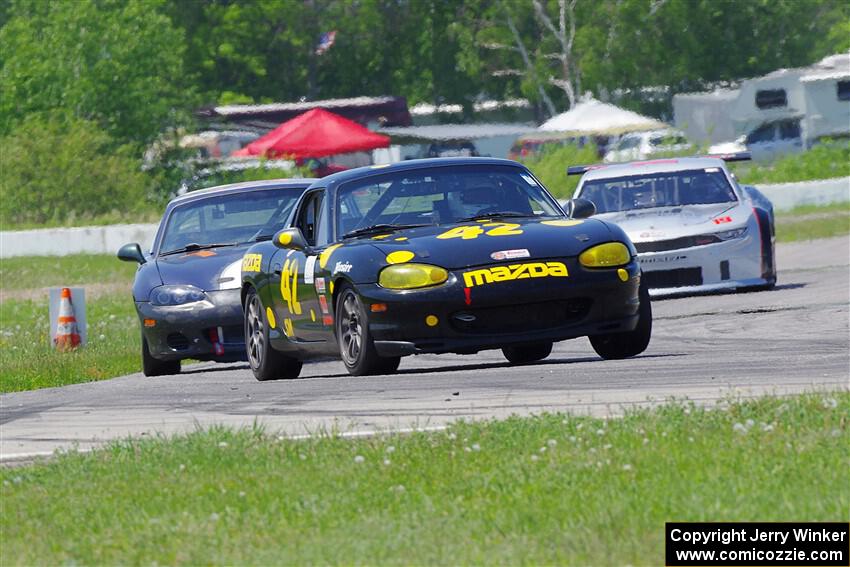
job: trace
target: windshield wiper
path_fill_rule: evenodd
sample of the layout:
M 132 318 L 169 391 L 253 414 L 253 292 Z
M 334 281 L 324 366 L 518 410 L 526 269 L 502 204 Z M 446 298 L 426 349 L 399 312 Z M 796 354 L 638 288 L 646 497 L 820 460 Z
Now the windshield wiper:
M 350 231 L 342 236 L 343 239 L 376 232 L 390 231 L 427 226 L 426 224 L 377 224 L 361 228 Z
M 180 248 L 159 253 L 159 256 L 164 256 L 193 251 L 215 248 L 236 246 L 236 243 L 215 243 L 202 245 L 197 243 L 190 243 Z
M 497 211 L 495 212 L 487 212 L 481 213 L 468 217 L 458 219 L 452 222 L 458 223 L 474 221 L 493 218 L 511 218 L 532 217 L 536 216 L 534 214 L 524 213 L 513 211 Z

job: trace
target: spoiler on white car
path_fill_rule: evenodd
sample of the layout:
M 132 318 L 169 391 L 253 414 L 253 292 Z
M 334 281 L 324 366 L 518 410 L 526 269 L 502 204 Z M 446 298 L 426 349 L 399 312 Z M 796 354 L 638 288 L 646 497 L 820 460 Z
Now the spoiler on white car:
M 727 162 L 748 161 L 752 159 L 750 151 L 744 151 L 742 152 L 726 153 L 701 156 L 698 157 L 706 157 L 720 159 Z M 567 175 L 580 175 L 592 170 L 603 168 L 609 165 L 609 164 L 595 164 L 593 165 L 576 165 L 567 167 Z M 631 165 L 648 165 L 654 163 L 674 163 L 678 160 L 675 158 L 660 158 L 662 159 L 643 161 L 631 162 Z M 610 164 L 611 165 L 624 165 L 622 164 Z
M 720 159 L 727 162 L 748 161 L 752 160 L 751 152 L 747 151 L 740 152 L 717 154 L 711 154 L 704 157 L 710 157 Z

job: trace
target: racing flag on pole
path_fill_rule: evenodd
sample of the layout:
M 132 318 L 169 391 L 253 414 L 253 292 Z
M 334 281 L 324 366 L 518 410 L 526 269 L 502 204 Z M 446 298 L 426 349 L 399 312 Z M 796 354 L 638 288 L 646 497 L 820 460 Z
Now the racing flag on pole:
M 325 32 L 320 35 L 319 41 L 316 47 L 315 52 L 316 55 L 322 55 L 332 47 L 334 43 L 337 32 L 336 30 L 332 30 L 334 31 Z

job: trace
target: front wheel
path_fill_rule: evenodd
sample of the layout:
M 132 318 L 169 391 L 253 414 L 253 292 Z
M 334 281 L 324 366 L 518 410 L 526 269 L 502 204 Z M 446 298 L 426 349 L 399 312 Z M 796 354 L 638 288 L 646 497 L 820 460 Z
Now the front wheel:
M 550 355 L 553 347 L 552 342 L 545 342 L 532 344 L 506 347 L 502 348 L 503 354 L 508 361 L 513 364 L 519 364 L 533 362 L 544 359 Z
M 589 340 L 596 353 L 604 359 L 622 359 L 632 357 L 641 353 L 647 348 L 650 341 L 652 326 L 652 314 L 649 291 L 642 277 L 639 292 L 640 305 L 639 310 L 639 320 L 634 330 L 627 332 L 590 336 Z
M 301 361 L 286 356 L 273 348 L 270 343 L 268 323 L 265 316 L 260 299 L 253 287 L 248 293 L 246 297 L 244 312 L 246 349 L 250 366 L 255 377 L 259 381 L 264 381 L 282 379 L 293 379 L 299 376 L 302 366 Z
M 337 300 L 335 314 L 335 330 L 340 349 L 340 356 L 349 373 L 356 376 L 367 375 L 390 374 L 396 371 L 400 362 L 400 357 L 379 357 L 369 330 L 367 313 L 362 301 L 351 286 L 345 286 L 340 292 Z
M 171 375 L 180 373 L 181 368 L 181 364 L 179 360 L 169 360 L 165 361 L 154 358 L 150 352 L 148 343 L 146 338 L 142 335 L 142 368 L 145 376 L 150 377 L 166 375 Z

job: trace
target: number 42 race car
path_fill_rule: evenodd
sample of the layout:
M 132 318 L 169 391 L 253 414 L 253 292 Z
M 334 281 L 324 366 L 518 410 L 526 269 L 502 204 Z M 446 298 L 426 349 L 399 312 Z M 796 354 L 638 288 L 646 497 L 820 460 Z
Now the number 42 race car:
M 644 351 L 650 340 L 652 317 L 648 291 L 642 279 L 634 247 L 625 233 L 613 223 L 589 218 L 594 209 L 589 201 L 573 200 L 568 204 L 569 216 L 530 171 L 516 162 L 486 158 L 441 158 L 354 169 L 318 180 L 301 196 L 288 225 L 270 241 L 255 244 L 243 255 L 242 284 L 247 356 L 256 379 L 297 378 L 304 360 L 332 355 L 340 357 L 351 375 L 394 373 L 402 356 L 423 353 L 474 353 L 486 349 L 501 349 L 509 362 L 522 364 L 548 357 L 554 342 L 588 335 L 595 351 L 605 359 L 629 358 Z

